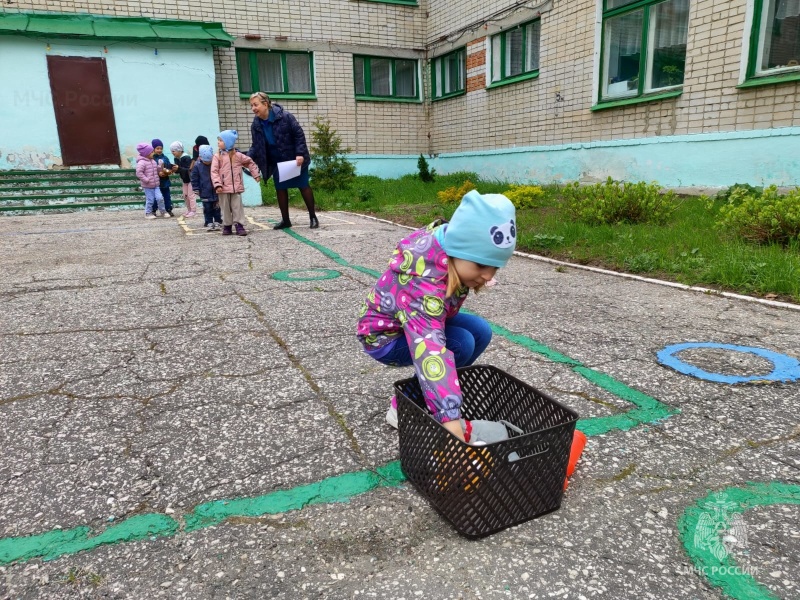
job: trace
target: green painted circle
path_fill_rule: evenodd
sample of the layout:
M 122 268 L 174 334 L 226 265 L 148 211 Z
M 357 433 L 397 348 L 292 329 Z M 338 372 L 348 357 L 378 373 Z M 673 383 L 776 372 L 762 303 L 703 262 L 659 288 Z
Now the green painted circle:
M 296 270 L 288 270 L 276 272 L 271 275 L 273 279 L 281 281 L 312 281 L 332 279 L 340 277 L 341 273 L 338 271 L 329 269 L 313 268 L 312 269 Z M 320 273 L 318 276 L 304 277 L 293 276 L 293 274 L 302 273 L 312 273 L 314 272 Z

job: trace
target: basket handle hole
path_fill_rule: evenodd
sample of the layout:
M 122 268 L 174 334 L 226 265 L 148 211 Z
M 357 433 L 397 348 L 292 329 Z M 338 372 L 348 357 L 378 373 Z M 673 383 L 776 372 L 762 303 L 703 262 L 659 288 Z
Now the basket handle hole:
M 547 453 L 550 449 L 549 444 L 545 443 L 521 448 L 508 454 L 507 459 L 509 463 L 515 463 Z

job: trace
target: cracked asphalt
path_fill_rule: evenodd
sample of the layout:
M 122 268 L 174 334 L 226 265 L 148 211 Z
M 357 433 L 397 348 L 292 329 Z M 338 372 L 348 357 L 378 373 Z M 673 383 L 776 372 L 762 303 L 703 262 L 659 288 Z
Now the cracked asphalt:
M 392 382 L 411 375 L 411 370 L 382 367 L 362 354 L 353 334 L 359 305 L 406 229 L 345 213 L 320 213 L 320 230 L 308 230 L 306 214 L 294 214 L 294 235 L 271 230 L 275 208 L 246 208 L 251 235 L 245 238 L 204 233 L 197 219 L 144 221 L 139 211 L 105 211 L 0 217 L 0 244 L 4 274 L 0 286 L 0 599 L 35 598 L 389 598 L 602 598 L 715 599 L 735 596 L 737 589 L 712 584 L 688 550 L 679 522 L 685 511 L 710 494 L 756 484 L 788 486 L 743 511 L 737 540 L 715 537 L 724 554 L 762 586 L 756 598 L 800 598 L 800 383 L 765 381 L 730 386 L 683 374 L 659 364 L 655 354 L 673 343 L 708 342 L 766 349 L 796 359 L 800 356 L 800 310 L 695 292 L 519 257 L 498 273 L 499 285 L 467 301 L 466 307 L 532 344 L 498 334 L 480 362 L 493 364 L 577 410 L 584 422 L 625 415 L 632 407 L 628 398 L 531 348 L 534 342 L 667 407 L 675 414 L 592 434 L 558 511 L 477 541 L 460 537 L 409 484 L 377 486 L 332 502 L 314 494 L 291 509 L 236 514 L 209 526 L 186 528 L 196 508 L 216 501 L 268 497 L 338 476 L 377 469 L 398 459 L 397 433 L 383 423 Z M 697 347 L 682 352 L 680 360 L 712 373 L 767 376 L 774 364 L 754 353 Z M 136 519 L 160 518 L 167 529 L 112 540 L 81 552 L 60 539 L 73 530 L 88 538 L 137 523 Z M 3 555 L 36 544 L 50 534 L 39 555 L 3 561 Z M 289 270 L 289 281 L 272 275 Z

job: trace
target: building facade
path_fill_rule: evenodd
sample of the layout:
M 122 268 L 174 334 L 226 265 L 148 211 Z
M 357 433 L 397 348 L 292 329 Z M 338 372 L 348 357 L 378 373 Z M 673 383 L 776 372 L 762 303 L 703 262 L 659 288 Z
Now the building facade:
M 215 128 L 236 128 L 240 133 L 240 146 L 248 146 L 251 116 L 247 99 L 252 90 L 265 91 L 297 116 L 309 135 L 315 116 L 327 117 L 351 149 L 360 172 L 388 176 L 416 171 L 416 157 L 424 153 L 439 172 L 467 171 L 511 181 L 653 180 L 667 186 L 723 186 L 735 183 L 797 185 L 800 175 L 800 0 L 489 0 L 331 0 L 262 3 L 240 0 L 201 4 L 182 0 L 160 5 L 131 0 L 109 4 L 70 1 L 28 2 L 4 2 L 0 17 L 49 11 L 121 19 L 177 19 L 188 24 L 219 24 L 232 41 L 179 46 L 211 57 L 213 67 L 183 64 L 181 56 L 171 57 L 172 72 L 166 75 L 161 62 L 137 77 L 138 89 L 153 88 L 153 107 L 187 107 L 186 119 L 152 122 L 160 136 L 189 140 L 201 133 L 213 137 Z M 67 55 L 86 39 L 48 40 L 47 34 L 20 36 L 0 29 L 0 77 L 11 82 L 20 62 L 7 59 L 27 43 L 30 49 L 16 58 L 43 62 L 51 52 Z M 24 152 L 16 163 L 7 160 L 7 143 L 36 155 L 40 142 L 25 143 L 24 111 L 0 109 L 0 119 L 18 124 L 0 145 L 0 168 L 25 167 Z M 148 134 L 139 112 L 114 109 L 123 163 L 131 145 Z M 117 50 L 96 37 L 93 51 L 104 48 L 110 77 Z M 34 88 L 15 84 L 3 94 L 21 99 Z M 150 58 L 159 43 L 148 40 L 132 45 Z M 214 99 L 208 93 L 209 74 L 213 80 Z

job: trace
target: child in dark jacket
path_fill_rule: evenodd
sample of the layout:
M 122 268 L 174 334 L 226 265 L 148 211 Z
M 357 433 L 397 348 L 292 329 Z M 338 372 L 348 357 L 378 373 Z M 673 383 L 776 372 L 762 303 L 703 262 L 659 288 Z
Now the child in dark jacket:
M 211 177 L 211 164 L 214 153 L 211 145 L 201 145 L 198 150 L 198 158 L 191 173 L 191 184 L 194 191 L 201 200 L 203 205 L 204 222 L 207 232 L 214 232 L 222 222 L 222 217 L 217 194 L 214 188 Z
M 160 185 L 159 188 L 163 197 L 167 216 L 174 217 L 172 210 L 172 204 L 170 188 L 170 175 L 178 170 L 177 166 L 174 166 L 163 153 L 163 142 L 157 138 L 150 141 L 155 151 L 153 158 L 156 162 L 159 168 Z
M 189 218 L 195 216 L 196 212 L 196 198 L 191 183 L 190 174 L 192 159 L 184 151 L 183 143 L 179 141 L 174 141 L 170 146 L 170 150 L 175 160 L 175 164 L 178 168 L 178 173 L 182 182 L 182 191 L 186 210 L 184 217 Z

